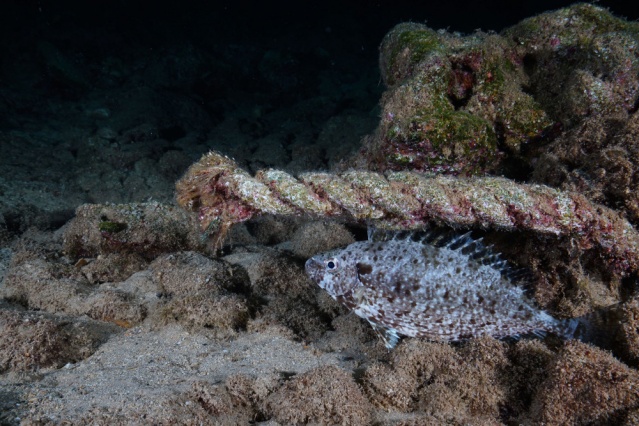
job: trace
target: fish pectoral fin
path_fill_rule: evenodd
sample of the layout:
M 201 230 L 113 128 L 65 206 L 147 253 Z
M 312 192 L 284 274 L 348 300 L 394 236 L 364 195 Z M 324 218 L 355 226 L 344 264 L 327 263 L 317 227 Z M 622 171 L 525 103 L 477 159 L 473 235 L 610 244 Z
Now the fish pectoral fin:
M 362 306 L 368 305 L 368 303 L 365 297 L 365 287 L 361 286 L 359 286 L 355 288 L 355 289 L 352 293 L 353 300 L 355 301 L 357 305 Z
M 397 344 L 400 338 L 400 337 L 395 330 L 387 328 L 379 324 L 369 320 L 368 321 L 376 333 L 383 341 L 386 348 L 390 350 L 394 348 Z

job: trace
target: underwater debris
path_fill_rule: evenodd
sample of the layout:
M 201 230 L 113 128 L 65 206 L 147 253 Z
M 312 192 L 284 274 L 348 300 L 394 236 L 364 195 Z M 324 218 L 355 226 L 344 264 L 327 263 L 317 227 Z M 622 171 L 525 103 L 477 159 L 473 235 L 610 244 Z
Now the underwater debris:
M 178 203 L 185 209 L 196 212 L 201 228 L 208 231 L 214 223 L 218 241 L 231 225 L 264 214 L 326 218 L 338 218 L 353 223 L 364 223 L 387 229 L 419 229 L 432 222 L 458 227 L 479 227 L 510 231 L 527 231 L 570 238 L 578 249 L 597 248 L 611 269 L 623 275 L 637 271 L 639 267 L 639 234 L 628 221 L 611 209 L 592 203 L 581 194 L 561 191 L 542 185 L 522 184 L 500 177 L 482 177 L 466 178 L 446 176 L 429 177 L 415 172 L 391 172 L 384 174 L 366 171 L 351 171 L 340 174 L 320 173 L 303 173 L 297 179 L 284 172 L 258 172 L 253 178 L 232 160 L 216 152 L 210 152 L 192 166 L 176 185 Z

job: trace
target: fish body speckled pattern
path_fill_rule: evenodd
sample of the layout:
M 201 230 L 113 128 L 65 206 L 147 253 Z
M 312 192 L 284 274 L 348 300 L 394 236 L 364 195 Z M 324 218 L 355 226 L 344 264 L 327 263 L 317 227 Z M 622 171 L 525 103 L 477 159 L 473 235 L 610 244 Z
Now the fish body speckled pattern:
M 330 251 L 313 257 L 306 262 L 307 275 L 335 299 L 369 322 L 383 338 L 388 348 L 395 347 L 400 335 L 438 340 L 452 341 L 485 335 L 490 335 L 498 338 L 548 330 L 567 337 L 574 332 L 576 321 L 561 321 L 540 310 L 515 281 L 505 262 L 467 234 L 455 236 L 442 243 L 428 233 L 396 233 L 377 242 L 371 237 L 366 241 L 355 242 L 343 249 Z

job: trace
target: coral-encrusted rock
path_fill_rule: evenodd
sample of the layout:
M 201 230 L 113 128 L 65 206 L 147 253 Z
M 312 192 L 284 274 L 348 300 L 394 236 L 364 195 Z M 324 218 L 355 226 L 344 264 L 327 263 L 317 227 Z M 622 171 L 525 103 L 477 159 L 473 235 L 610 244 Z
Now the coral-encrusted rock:
M 624 210 L 635 224 L 639 221 L 639 117 L 636 104 L 639 93 L 639 24 L 614 17 L 606 10 L 589 5 L 582 4 L 530 18 L 505 31 L 504 35 L 517 42 L 518 55 L 523 55 L 530 80 L 530 90 L 548 113 L 562 123 L 566 131 L 550 144 L 532 149 L 529 160 L 534 169 L 533 179 L 564 189 L 581 192 L 593 201 Z
M 527 80 L 520 57 L 516 55 L 514 44 L 508 39 L 492 34 L 479 33 L 466 37 L 435 31 L 421 24 L 400 24 L 386 36 L 381 46 L 380 67 L 384 81 L 389 87 L 382 100 L 383 110 L 381 122 L 375 135 L 365 143 L 366 167 L 377 170 L 415 170 L 467 175 L 483 174 L 495 171 L 504 152 L 518 152 L 521 144 L 532 138 L 540 137 L 553 123 L 535 99 L 525 91 Z
M 200 248 L 201 245 L 188 217 L 183 210 L 173 206 L 152 202 L 150 203 L 112 204 L 86 204 L 77 208 L 75 218 L 69 223 L 64 236 L 64 251 L 73 258 L 84 257 L 94 257 L 99 254 L 118 253 L 135 253 L 150 261 L 160 254 L 179 250 Z
M 309 258 L 319 253 L 325 252 L 340 247 L 344 247 L 355 242 L 352 234 L 342 225 L 336 222 L 324 221 L 317 221 L 304 224 L 294 233 L 291 239 L 291 251 L 297 256 L 304 259 Z
M 339 306 L 331 298 L 326 298 L 319 287 L 309 280 L 300 264 L 274 251 L 265 250 L 261 253 L 237 253 L 227 256 L 225 260 L 244 267 L 250 276 L 252 295 L 256 300 L 263 304 L 259 310 L 261 319 L 270 324 L 284 325 L 300 338 L 307 340 L 314 340 L 318 338 L 330 329 L 330 322 L 339 311 Z
M 612 271 L 609 266 L 602 262 L 600 254 L 591 249 L 575 251 L 572 240 L 561 240 L 550 237 L 530 237 L 525 243 L 515 247 L 518 264 L 526 265 L 538 278 L 534 290 L 535 299 L 539 305 L 559 316 L 575 318 L 584 315 L 595 309 L 601 309 L 619 302 L 623 273 Z
M 87 315 L 93 319 L 110 322 L 127 327 L 142 321 L 146 315 L 146 310 L 141 299 L 130 293 L 100 286 L 91 286 L 87 280 L 74 268 L 60 263 L 50 262 L 40 259 L 27 259 L 12 266 L 8 272 L 3 286 L 0 290 L 0 296 L 29 308 L 54 313 L 63 313 L 71 315 Z
M 591 200 L 623 211 L 631 222 L 639 224 L 639 112 L 634 112 L 626 118 L 605 116 L 593 117 L 560 136 L 557 140 L 545 147 L 534 161 L 533 178 L 540 182 L 567 190 L 581 192 Z
M 639 375 L 637 371 L 626 366 L 602 350 L 577 341 L 571 341 L 566 344 L 548 370 L 548 378 L 538 389 L 533 401 L 531 409 L 532 424 L 612 424 L 623 419 L 628 410 L 636 408 L 639 403 Z
M 621 346 L 621 349 L 625 357 L 636 364 L 639 363 L 639 297 L 635 297 L 625 302 L 616 308 L 620 318 L 619 323 L 619 328 L 617 332 L 617 338 Z
M 244 404 L 243 401 L 233 397 L 228 386 L 214 385 L 203 381 L 193 382 L 191 393 L 189 393 L 189 398 L 198 402 L 196 406 L 200 406 L 209 416 L 214 416 L 216 424 L 249 424 L 257 414 L 250 404 Z M 207 422 L 213 422 L 210 417 L 202 419 Z
M 84 359 L 93 353 L 101 343 L 107 340 L 110 334 L 117 332 L 118 327 L 112 325 L 89 320 L 79 320 L 39 313 L 22 312 L 0 309 L 0 373 L 8 371 L 24 371 L 54 366 L 59 367 L 69 362 L 74 362 Z
M 73 269 L 67 265 L 60 265 L 40 259 L 27 259 L 11 266 L 7 273 L 0 293 L 2 297 L 32 309 L 58 313 L 62 312 L 76 314 L 84 298 L 91 290 L 88 282 L 80 277 L 74 276 Z
M 525 57 L 530 78 L 530 89 L 547 112 L 562 122 L 566 130 L 557 140 L 533 153 L 531 159 L 534 170 L 533 176 L 535 180 L 564 189 L 581 192 L 593 201 L 624 210 L 632 222 L 639 223 L 639 142 L 639 115 L 635 112 L 639 88 L 639 24 L 614 17 L 606 10 L 589 5 L 583 4 L 527 19 L 506 31 L 506 35 L 519 43 L 518 49 Z
M 588 4 L 578 4 L 570 7 L 529 18 L 504 31 L 502 35 L 515 42 L 518 57 L 524 59 L 527 73 L 530 77 L 530 90 L 547 111 L 566 125 L 592 114 L 602 114 L 612 116 L 619 112 L 623 114 L 632 109 L 639 90 L 638 80 L 639 64 L 639 24 L 615 17 L 605 9 Z
M 509 358 L 511 361 L 511 366 L 508 370 L 511 397 L 508 409 L 513 419 L 516 418 L 529 410 L 532 398 L 541 384 L 547 379 L 547 373 L 548 367 L 556 358 L 556 353 L 546 346 L 541 340 L 535 339 L 522 339 L 509 348 Z
M 124 281 L 136 272 L 143 270 L 147 264 L 143 257 L 135 253 L 111 253 L 99 256 L 94 260 L 89 262 L 84 260 L 77 264 L 80 266 L 85 262 L 89 263 L 80 267 L 83 274 L 91 284 L 97 284 L 107 282 L 113 282 Z
M 167 301 L 160 311 L 163 320 L 171 319 L 191 327 L 204 327 L 211 330 L 219 337 L 235 334 L 237 330 L 245 327 L 250 314 L 246 296 L 240 293 L 248 290 L 249 278 L 241 268 L 220 260 L 212 260 L 194 252 L 180 252 L 159 257 L 150 266 L 153 276 L 153 280 L 157 283 L 159 292 Z
M 450 174 L 473 175 L 510 170 L 522 160 L 519 156 L 537 148 L 539 141 L 547 141 L 595 116 L 622 122 L 634 108 L 639 91 L 639 24 L 614 17 L 604 9 L 584 3 L 527 19 L 498 35 L 479 32 L 465 37 L 431 29 L 421 24 L 400 24 L 388 33 L 381 44 L 380 67 L 387 90 L 382 99 L 382 116 L 377 131 L 364 142 L 363 155 L 352 160 L 352 164 L 375 170 L 416 170 Z
M 472 424 L 496 421 L 499 415 L 499 408 L 505 403 L 508 390 L 505 374 L 509 361 L 506 356 L 505 345 L 491 338 L 484 338 L 471 341 L 457 351 L 449 345 L 419 340 L 409 340 L 399 346 L 392 355 L 391 365 L 375 364 L 366 371 L 364 378 L 364 388 L 372 402 L 381 407 L 406 412 L 417 412 L 431 416 L 441 423 Z
M 301 424 L 328 424 L 351 425 L 364 425 L 371 424 L 372 407 L 351 375 L 345 371 L 335 366 L 326 366 L 315 369 L 296 377 L 268 397 L 266 401 L 266 411 L 282 424 L 296 425 Z

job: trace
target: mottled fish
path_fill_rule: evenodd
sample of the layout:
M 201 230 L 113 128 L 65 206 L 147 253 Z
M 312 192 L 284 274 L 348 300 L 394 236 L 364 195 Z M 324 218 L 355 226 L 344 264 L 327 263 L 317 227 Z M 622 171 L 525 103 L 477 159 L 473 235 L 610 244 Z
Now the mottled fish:
M 384 340 L 387 348 L 394 348 L 400 335 L 438 340 L 452 341 L 485 335 L 490 335 L 498 338 L 538 332 L 549 332 L 572 337 L 579 324 L 578 320 L 559 321 L 537 307 L 517 281 L 517 274 L 496 254 L 468 234 L 460 235 L 425 233 L 395 233 L 378 240 L 370 235 L 368 241 L 355 242 L 343 249 L 332 251 L 312 257 L 305 264 L 307 274 L 335 299 L 369 322 Z

